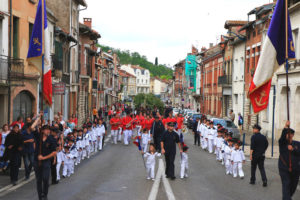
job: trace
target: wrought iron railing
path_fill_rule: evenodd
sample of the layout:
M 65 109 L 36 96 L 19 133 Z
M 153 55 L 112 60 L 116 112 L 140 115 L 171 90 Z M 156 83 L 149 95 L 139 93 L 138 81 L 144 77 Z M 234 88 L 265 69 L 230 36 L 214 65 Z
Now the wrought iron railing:
M 4 84 L 17 85 L 23 85 L 24 77 L 24 61 L 23 59 L 8 57 L 9 56 L 0 55 L 0 83 Z
M 218 77 L 218 84 L 221 85 L 231 85 L 232 83 L 232 76 L 230 75 L 225 75 Z

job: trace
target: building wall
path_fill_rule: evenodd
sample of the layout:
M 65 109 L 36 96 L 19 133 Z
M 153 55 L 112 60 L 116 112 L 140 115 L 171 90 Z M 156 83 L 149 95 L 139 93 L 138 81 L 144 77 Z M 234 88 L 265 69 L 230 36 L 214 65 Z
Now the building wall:
M 160 80 L 156 79 L 154 79 L 154 93 L 153 91 L 154 95 L 160 95 L 161 93 L 162 86 L 162 82 Z
M 243 117 L 244 113 L 243 115 L 244 95 L 245 95 L 244 88 L 244 74 L 245 54 L 245 42 L 241 42 L 235 45 L 234 44 L 233 57 L 233 67 L 232 72 L 233 70 L 232 77 L 232 107 L 236 117 L 237 116 L 239 112 Z M 238 116 L 235 120 L 235 124 L 238 124 Z

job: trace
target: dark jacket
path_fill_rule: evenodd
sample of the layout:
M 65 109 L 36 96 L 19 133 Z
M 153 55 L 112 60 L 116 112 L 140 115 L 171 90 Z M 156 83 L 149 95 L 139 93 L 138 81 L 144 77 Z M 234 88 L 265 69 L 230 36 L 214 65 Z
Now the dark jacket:
M 17 133 L 13 131 L 11 131 L 7 136 L 5 142 L 5 147 L 4 160 L 10 160 L 12 155 L 12 154 L 17 153 L 21 153 L 23 145 L 23 138 L 21 134 L 22 133 Z M 10 146 L 13 145 L 12 149 L 7 148 Z
M 267 150 L 268 146 L 268 141 L 266 137 L 260 133 L 255 133 L 251 138 L 251 145 L 250 147 L 253 152 L 252 156 L 255 158 L 263 156 L 265 156 L 265 151 Z
M 288 141 L 286 138 L 287 134 L 288 134 L 287 129 L 283 129 L 281 137 L 279 140 L 279 147 L 280 157 L 278 163 L 279 169 L 288 170 L 289 170 L 289 155 L 290 153 L 288 149 L 289 142 Z M 291 153 L 291 158 L 292 170 L 295 171 L 300 171 L 300 142 L 296 141 L 292 141 L 292 145 L 294 149 Z
M 194 121 L 193 124 L 192 129 L 194 133 L 197 133 L 198 121 Z
M 151 128 L 150 133 L 154 136 L 152 137 L 160 138 L 165 131 L 165 128 L 161 120 L 157 121 L 159 122 L 154 121 Z

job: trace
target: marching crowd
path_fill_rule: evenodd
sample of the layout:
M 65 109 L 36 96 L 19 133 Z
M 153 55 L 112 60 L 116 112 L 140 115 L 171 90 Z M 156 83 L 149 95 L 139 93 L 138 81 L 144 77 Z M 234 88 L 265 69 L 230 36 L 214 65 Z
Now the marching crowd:
M 43 120 L 43 115 L 41 111 L 37 116 L 27 117 L 24 124 L 21 117 L 10 125 L 3 125 L 0 137 L 0 168 L 5 171 L 9 168 L 11 181 L 13 185 L 17 184 L 21 159 L 23 158 L 25 170 L 25 179 L 29 179 L 30 173 L 34 168 L 39 199 L 47 199 L 50 176 L 53 184 L 58 184 L 61 178 L 69 177 L 75 173 L 75 166 L 80 164 L 82 160 L 90 158 L 93 154 L 103 149 L 105 138 L 110 127 L 111 143 L 116 144 L 121 142 L 126 146 L 133 142 L 138 146 L 141 153 L 146 160 L 144 163 L 147 171 L 147 179 L 155 179 L 155 158 L 164 155 L 166 163 L 166 177 L 174 180 L 174 165 L 177 143 L 181 156 L 180 169 L 180 178 L 188 178 L 188 148 L 184 141 L 183 132 L 185 132 L 184 117 L 180 114 L 173 116 L 171 107 L 166 109 L 163 117 L 157 109 L 142 108 L 134 111 L 129 107 L 114 107 L 110 113 L 93 111 L 93 121 L 88 118 L 79 128 L 75 115 L 71 116 L 69 120 L 65 122 L 59 112 L 52 122 Z M 244 178 L 243 164 L 245 160 L 244 152 L 240 149 L 241 143 L 238 138 L 233 138 L 232 134 L 219 124 L 215 124 L 203 115 L 201 119 L 197 118 L 193 125 L 194 143 L 211 154 L 215 154 L 216 160 L 225 166 L 225 173 L 234 177 Z M 296 163 L 300 161 L 300 143 L 292 140 L 294 133 L 287 123 L 279 142 L 281 156 L 279 160 L 279 168 L 283 186 L 283 194 L 289 197 L 294 193 L 300 176 L 299 167 Z M 260 125 L 253 126 L 254 134 L 251 139 L 250 155 L 251 165 L 251 179 L 250 184 L 255 184 L 255 172 L 258 165 L 263 181 L 263 186 L 267 186 L 267 180 L 264 167 L 265 152 L 268 146 L 267 138 L 260 134 Z M 291 150 L 291 157 L 289 161 L 288 155 Z M 287 168 L 290 161 L 291 167 Z M 288 192 L 289 188 L 293 188 Z

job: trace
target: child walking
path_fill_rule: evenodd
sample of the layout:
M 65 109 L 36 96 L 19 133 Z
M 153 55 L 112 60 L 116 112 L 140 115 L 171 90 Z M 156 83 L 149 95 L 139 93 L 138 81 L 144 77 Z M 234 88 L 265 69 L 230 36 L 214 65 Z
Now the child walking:
M 142 150 L 143 152 L 147 152 L 147 148 L 149 143 L 150 143 L 151 138 L 150 137 L 149 131 L 145 128 L 144 130 L 143 128 L 142 137 L 141 135 L 142 145 L 141 143 Z
M 245 162 L 245 158 L 244 153 L 240 148 L 240 141 L 237 141 L 234 145 L 234 150 L 232 151 L 231 158 L 233 170 L 233 177 L 236 178 L 238 174 L 242 180 L 244 178 L 244 174 L 242 166 Z
M 142 153 L 147 160 L 146 161 L 147 177 L 148 180 L 152 179 L 153 181 L 155 176 L 154 177 L 155 172 L 154 171 L 155 169 L 156 157 L 160 157 L 161 155 L 160 153 L 156 152 L 156 151 L 155 147 L 153 143 L 150 143 L 149 150 L 149 152 L 146 152 L 146 153 L 142 151 Z
M 188 154 L 188 148 L 189 150 L 188 146 L 184 146 L 183 148 L 183 152 L 181 154 L 181 179 L 189 177 L 188 176 L 188 156 L 187 152 Z

